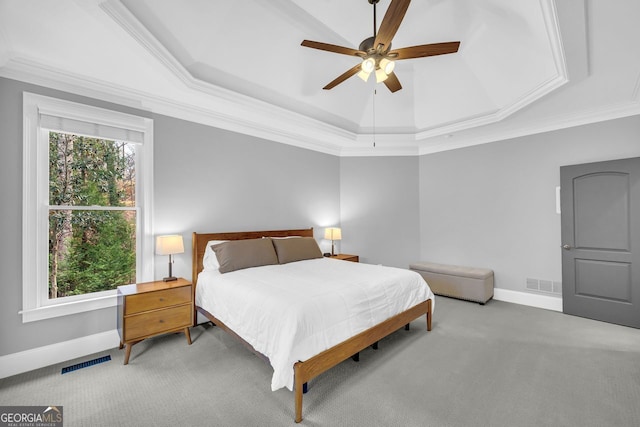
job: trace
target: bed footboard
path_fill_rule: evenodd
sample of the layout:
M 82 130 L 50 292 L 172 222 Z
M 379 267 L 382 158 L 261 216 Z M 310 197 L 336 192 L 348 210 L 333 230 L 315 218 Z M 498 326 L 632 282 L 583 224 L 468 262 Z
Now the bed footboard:
M 427 300 L 419 304 L 345 341 L 303 362 L 298 362 L 294 364 L 295 422 L 302 422 L 303 385 L 315 377 L 383 338 L 394 332 L 419 317 L 426 314 L 427 331 L 431 330 L 432 308 L 431 300 Z

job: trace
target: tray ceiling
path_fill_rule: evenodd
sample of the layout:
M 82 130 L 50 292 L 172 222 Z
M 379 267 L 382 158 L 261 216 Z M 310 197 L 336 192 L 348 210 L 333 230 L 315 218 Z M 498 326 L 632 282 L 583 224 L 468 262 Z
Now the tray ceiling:
M 395 48 L 422 44 L 461 40 L 460 50 L 455 54 L 399 61 L 395 71 L 404 89 L 392 94 L 382 85 L 351 78 L 328 92 L 321 87 L 359 62 L 357 58 L 300 47 L 301 40 L 308 39 L 356 48 L 362 40 L 372 35 L 372 7 L 367 0 L 338 1 L 284 0 L 237 0 L 228 2 L 157 0 L 72 0 L 15 2 L 0 0 L 0 75 L 26 80 L 290 144 L 338 155 L 395 155 L 422 154 L 638 113 L 638 80 L 640 73 L 640 55 L 636 54 L 640 31 L 633 17 L 640 16 L 640 1 L 530 0 L 413 0 L 393 42 Z M 381 0 L 378 6 L 378 26 L 390 1 Z

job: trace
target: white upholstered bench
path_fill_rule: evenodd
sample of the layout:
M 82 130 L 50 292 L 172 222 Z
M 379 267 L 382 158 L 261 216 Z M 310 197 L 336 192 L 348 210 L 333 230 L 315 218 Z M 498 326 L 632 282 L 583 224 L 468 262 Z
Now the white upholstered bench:
M 410 263 L 410 269 L 417 272 L 422 275 L 427 282 L 434 294 L 452 297 L 477 302 L 483 305 L 493 297 L 494 279 L 493 270 L 482 268 L 476 268 L 424 262 Z

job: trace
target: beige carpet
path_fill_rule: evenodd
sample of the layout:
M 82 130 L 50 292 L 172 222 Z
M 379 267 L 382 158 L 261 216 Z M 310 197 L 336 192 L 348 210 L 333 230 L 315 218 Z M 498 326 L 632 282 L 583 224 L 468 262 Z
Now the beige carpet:
M 410 331 L 400 330 L 381 342 L 379 351 L 368 349 L 361 353 L 359 363 L 348 360 L 312 381 L 304 398 L 303 426 L 510 426 L 581 426 L 640 426 L 640 330 L 632 329 L 498 301 L 490 301 L 484 306 L 437 296 L 433 330 L 426 333 L 424 318 L 412 323 Z M 134 346 L 129 366 L 122 366 L 123 352 L 117 349 L 5 379 L 0 380 L 0 405 L 59 405 L 64 406 L 64 426 L 294 426 L 293 394 L 286 390 L 270 391 L 271 368 L 218 328 L 198 326 L 192 330 L 193 345 L 188 346 L 183 334 L 173 334 L 146 341 Z M 107 354 L 111 355 L 111 361 L 61 375 L 60 368 Z

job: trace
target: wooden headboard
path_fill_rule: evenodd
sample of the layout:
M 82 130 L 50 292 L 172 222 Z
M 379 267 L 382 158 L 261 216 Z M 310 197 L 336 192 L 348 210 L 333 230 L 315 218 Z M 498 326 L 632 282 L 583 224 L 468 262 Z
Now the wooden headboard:
M 313 237 L 313 227 L 306 229 L 282 230 L 260 231 L 230 232 L 216 233 L 198 233 L 194 232 L 192 236 L 192 281 L 194 288 L 197 283 L 197 276 L 203 269 L 203 258 L 207 242 L 214 240 L 233 240 L 252 239 L 266 237 L 283 237 L 292 236 Z

